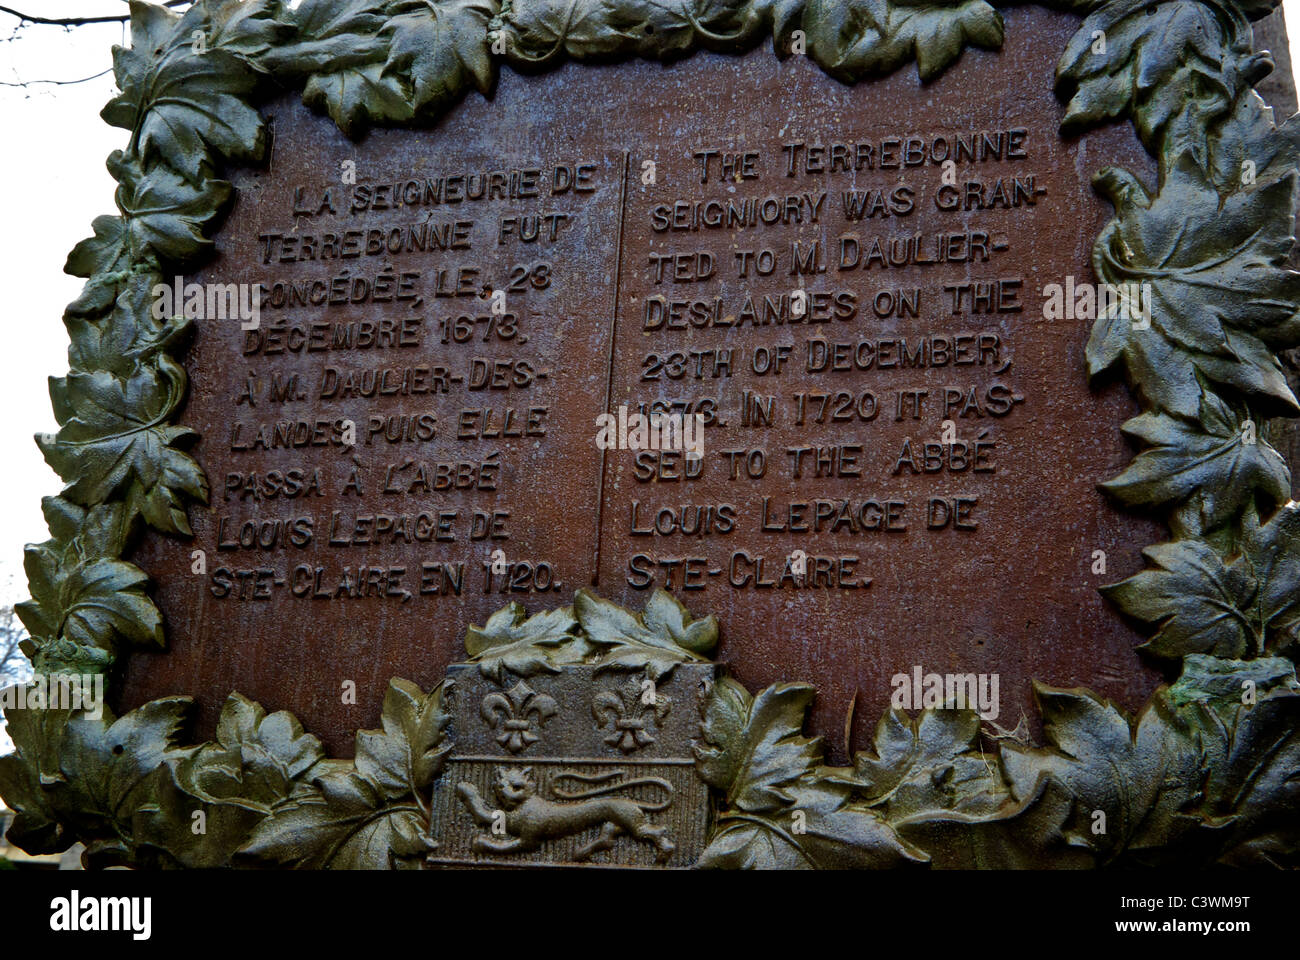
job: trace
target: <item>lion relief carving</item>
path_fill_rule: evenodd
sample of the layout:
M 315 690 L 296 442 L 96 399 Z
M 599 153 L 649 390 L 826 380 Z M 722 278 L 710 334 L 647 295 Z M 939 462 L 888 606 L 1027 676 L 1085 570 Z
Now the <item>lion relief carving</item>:
M 589 788 L 575 793 L 554 792 L 554 800 L 540 795 L 531 767 L 499 767 L 493 787 L 496 807 L 486 802 L 474 784 L 462 781 L 456 788 L 457 795 L 478 826 L 489 829 L 473 839 L 475 852 L 497 854 L 527 853 L 538 849 L 543 842 L 574 836 L 593 828 L 600 828 L 596 837 L 577 851 L 577 860 L 586 860 L 598 852 L 611 849 L 619 837 L 625 835 L 655 847 L 657 863 L 665 863 L 676 848 L 665 827 L 654 825 L 648 814 L 667 809 L 672 804 L 674 789 L 668 781 L 654 776 L 623 781 L 621 772 L 590 776 L 574 773 L 558 774 L 555 781 L 573 780 Z M 647 783 L 665 792 L 662 800 L 653 802 L 612 795 Z

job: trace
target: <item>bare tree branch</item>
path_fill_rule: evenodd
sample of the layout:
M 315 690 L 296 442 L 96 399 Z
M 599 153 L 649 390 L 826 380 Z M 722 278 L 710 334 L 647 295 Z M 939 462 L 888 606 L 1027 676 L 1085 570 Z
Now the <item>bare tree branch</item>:
M 99 23 L 124 22 L 129 21 L 129 15 L 89 17 L 49 18 L 29 14 L 4 6 L 0 6 L 0 12 L 17 18 L 22 22 L 40 25 L 55 25 L 68 27 Z M 192 0 L 168 0 L 161 5 L 168 7 L 175 7 L 189 4 Z
M 66 85 L 70 85 L 82 83 L 93 80 L 112 72 L 112 67 L 94 75 L 74 80 L 38 80 L 15 82 L 0 81 L 0 86 L 15 87 L 19 87 L 24 88 L 36 84 Z
M 11 37 L 6 38 L 4 42 L 11 42 L 19 38 L 24 27 L 31 25 L 56 25 L 69 29 L 79 26 L 102 23 L 125 23 L 129 21 L 129 15 L 111 15 L 92 17 L 66 17 L 60 18 L 44 17 L 26 13 L 7 6 L 0 5 L 0 15 L 7 15 L 19 19 Z M 78 84 L 88 82 L 111 72 L 111 68 L 94 75 L 72 80 L 61 80 L 43 79 L 27 81 L 0 81 L 0 87 L 26 88 L 38 84 L 61 86 Z M 187 7 L 192 5 L 192 0 L 167 0 L 160 5 L 167 7 Z
M 17 618 L 12 604 L 7 604 L 0 608 L 0 687 L 8 686 L 26 674 L 26 659 L 19 648 L 20 643 L 26 638 L 26 633 Z

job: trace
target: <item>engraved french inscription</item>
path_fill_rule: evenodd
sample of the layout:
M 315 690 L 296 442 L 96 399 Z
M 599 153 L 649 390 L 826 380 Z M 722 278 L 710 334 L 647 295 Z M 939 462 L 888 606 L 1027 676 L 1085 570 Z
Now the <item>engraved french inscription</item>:
M 269 170 L 238 174 L 239 198 L 207 274 L 260 288 L 259 323 L 203 321 L 190 357 L 194 389 L 186 416 L 203 437 L 195 450 L 212 483 L 211 508 L 195 516 L 195 548 L 205 554 L 202 575 L 178 564 L 158 578 L 179 641 L 162 668 L 186 671 L 185 659 L 205 660 L 205 679 L 273 703 L 292 690 L 304 690 L 299 712 L 336 750 L 345 750 L 395 673 L 431 683 L 451 658 L 464 625 L 517 598 L 553 604 L 591 581 L 596 532 L 592 511 L 601 468 L 591 449 L 593 411 L 605 403 L 617 245 L 607 240 L 624 198 L 625 149 L 554 138 L 499 138 L 485 128 L 478 144 L 458 135 L 389 130 L 356 145 L 288 99 L 273 106 L 277 133 Z M 491 707 L 498 734 L 522 754 L 544 733 L 547 711 L 508 699 Z M 257 637 L 257 651 L 210 660 L 220 638 Z

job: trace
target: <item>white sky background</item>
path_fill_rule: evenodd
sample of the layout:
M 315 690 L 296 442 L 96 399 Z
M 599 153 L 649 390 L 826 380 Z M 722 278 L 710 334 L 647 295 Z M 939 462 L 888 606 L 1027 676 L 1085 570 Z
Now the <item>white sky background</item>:
M 0 127 L 5 145 L 0 150 L 0 373 L 0 605 L 27 597 L 21 566 L 23 545 L 49 538 L 39 508 L 41 497 L 59 491 L 61 484 L 32 441 L 33 434 L 55 430 L 46 378 L 67 373 L 67 338 L 61 319 L 63 306 L 76 297 L 83 281 L 61 273 L 68 251 L 87 235 L 93 216 L 114 212 L 114 184 L 103 163 L 111 151 L 123 146 L 128 132 L 108 127 L 97 115 L 116 91 L 111 73 L 94 80 L 72 85 L 34 84 L 27 87 L 0 86 Z M 88 25 L 70 31 L 54 26 L 26 26 L 15 32 L 16 19 L 0 13 L 0 83 L 81 79 L 111 67 L 111 45 L 126 43 L 119 24 Z M 99 0 L 20 0 L 5 4 L 44 17 L 115 15 L 126 4 Z
M 89 234 L 93 216 L 116 212 L 113 200 L 114 183 L 103 166 L 106 156 L 126 142 L 127 132 L 104 124 L 97 114 L 115 92 L 111 73 L 81 84 L 57 85 L 33 81 L 81 79 L 111 67 L 111 45 L 126 43 L 121 24 L 88 25 L 69 30 L 54 26 L 28 25 L 18 29 L 16 19 L 0 13 L 0 83 L 29 86 L 0 86 L 0 125 L 5 145 L 0 150 L 0 315 L 4 333 L 0 345 L 0 549 L 0 604 L 25 598 L 25 580 L 21 570 L 22 545 L 48 538 L 39 507 L 40 497 L 58 492 L 61 485 L 31 440 L 34 433 L 55 430 L 47 392 L 47 377 L 65 374 L 67 341 L 61 318 L 63 307 L 78 295 L 83 281 L 61 273 L 68 250 Z M 5 0 L 6 5 L 46 17 L 100 16 L 125 10 L 126 3 L 113 0 Z M 1291 29 L 1292 62 L 1300 63 L 1300 0 L 1283 0 Z

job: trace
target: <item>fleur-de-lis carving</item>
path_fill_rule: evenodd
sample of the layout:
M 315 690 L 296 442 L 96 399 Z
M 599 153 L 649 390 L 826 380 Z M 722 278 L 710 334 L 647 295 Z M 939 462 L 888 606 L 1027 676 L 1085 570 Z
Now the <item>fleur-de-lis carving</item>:
M 546 722 L 558 713 L 558 705 L 551 696 L 533 691 L 523 680 L 506 692 L 494 692 L 484 696 L 480 711 L 482 717 L 496 733 L 496 741 L 512 754 L 518 754 L 540 739 L 539 732 Z
M 607 690 L 597 693 L 593 700 L 592 712 L 598 729 L 611 728 L 603 741 L 610 745 L 616 746 L 625 753 L 630 753 L 656 742 L 650 728 L 661 725 L 671 711 L 671 699 L 659 694 L 648 678 L 635 676 L 616 691 Z

